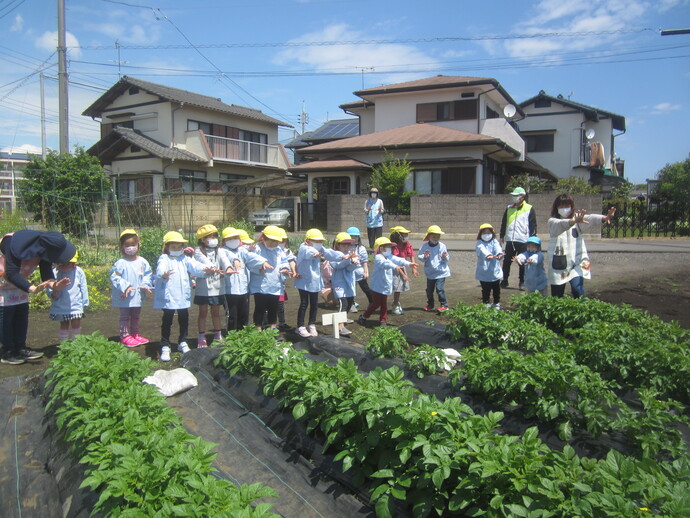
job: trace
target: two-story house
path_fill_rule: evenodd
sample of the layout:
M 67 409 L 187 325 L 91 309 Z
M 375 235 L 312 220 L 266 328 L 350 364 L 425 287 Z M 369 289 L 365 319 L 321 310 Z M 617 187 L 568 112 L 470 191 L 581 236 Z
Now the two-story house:
M 239 185 L 249 185 L 254 180 L 284 176 L 290 163 L 284 148 L 278 144 L 278 127 L 292 127 L 255 109 L 223 103 L 220 99 L 124 76 L 82 113 L 101 121 L 101 139 L 87 151 L 100 159 L 111 177 L 120 200 L 158 199 L 163 191 L 202 192 L 230 192 Z
M 520 133 L 525 138 L 527 155 L 547 169 L 558 179 L 574 176 L 580 177 L 595 185 L 605 184 L 607 179 L 613 178 L 615 183 L 622 180 L 624 161 L 615 159 L 615 138 L 625 133 L 626 127 L 625 117 L 597 108 L 572 101 L 560 95 L 554 97 L 546 94 L 543 90 L 537 95 L 519 104 L 525 114 L 525 118 L 519 122 Z
M 310 200 L 316 186 L 319 194 L 358 194 L 365 189 L 373 168 L 384 160 L 387 152 L 398 158 L 407 158 L 413 169 L 405 188 L 424 194 L 478 194 L 502 192 L 509 164 L 524 164 L 524 141 L 504 114 L 514 112 L 521 116 L 525 115 L 497 80 L 491 78 L 440 76 L 366 89 L 354 92 L 361 100 L 340 105 L 342 110 L 359 118 L 359 135 L 296 149 L 295 163 L 301 164 L 290 168 L 291 173 L 307 175 Z

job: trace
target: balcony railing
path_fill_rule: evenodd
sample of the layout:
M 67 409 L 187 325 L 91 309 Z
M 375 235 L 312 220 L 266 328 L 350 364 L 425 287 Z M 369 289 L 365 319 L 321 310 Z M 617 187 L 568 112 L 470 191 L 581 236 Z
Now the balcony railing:
M 206 135 L 207 142 L 211 151 L 213 160 L 233 162 L 240 162 L 252 164 L 261 164 L 276 167 L 280 167 L 279 155 L 280 155 L 278 146 L 258 143 L 229 138 Z

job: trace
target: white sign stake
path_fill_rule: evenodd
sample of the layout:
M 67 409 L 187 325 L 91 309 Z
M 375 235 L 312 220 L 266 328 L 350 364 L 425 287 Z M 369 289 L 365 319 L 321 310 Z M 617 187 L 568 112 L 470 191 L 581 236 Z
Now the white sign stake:
M 333 326 L 333 334 L 336 339 L 339 339 L 340 335 L 339 330 L 339 324 L 347 322 L 347 312 L 337 312 L 335 313 L 330 313 L 322 314 L 322 323 L 324 326 L 331 325 Z

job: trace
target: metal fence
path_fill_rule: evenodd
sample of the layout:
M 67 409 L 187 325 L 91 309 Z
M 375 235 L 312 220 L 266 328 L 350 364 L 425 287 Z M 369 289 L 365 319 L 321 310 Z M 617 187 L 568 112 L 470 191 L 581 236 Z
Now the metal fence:
M 651 237 L 671 237 L 690 236 L 690 203 L 670 202 L 663 202 L 651 204 L 641 201 L 632 201 L 621 204 L 616 204 L 617 211 L 610 225 L 602 225 L 602 238 L 617 238 L 634 237 L 638 238 Z M 612 204 L 604 204 L 604 214 L 608 209 Z

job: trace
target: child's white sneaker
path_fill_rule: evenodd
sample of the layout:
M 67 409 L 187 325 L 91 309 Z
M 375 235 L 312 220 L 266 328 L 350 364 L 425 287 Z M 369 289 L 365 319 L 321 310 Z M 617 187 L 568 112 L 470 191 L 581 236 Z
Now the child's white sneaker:
M 313 325 L 309 325 L 307 329 L 310 334 L 311 337 L 317 337 L 318 335 L 315 325 L 311 324 Z
M 297 331 L 296 331 L 299 336 L 307 338 L 307 337 L 311 337 L 311 335 L 307 328 L 303 326 L 299 327 L 298 327 Z
M 167 362 L 171 361 L 171 352 L 170 347 L 166 346 L 163 346 L 161 350 L 160 359 L 160 361 Z
M 183 341 L 178 344 L 178 350 L 183 354 L 185 354 L 190 351 L 190 349 L 187 343 L 188 342 Z
M 390 313 L 396 315 L 401 315 L 403 314 L 403 310 L 401 306 L 398 304 L 399 305 L 395 305 L 391 310 Z
M 496 303 L 492 306 L 496 309 L 500 310 L 501 309 L 501 305 L 500 303 Z

